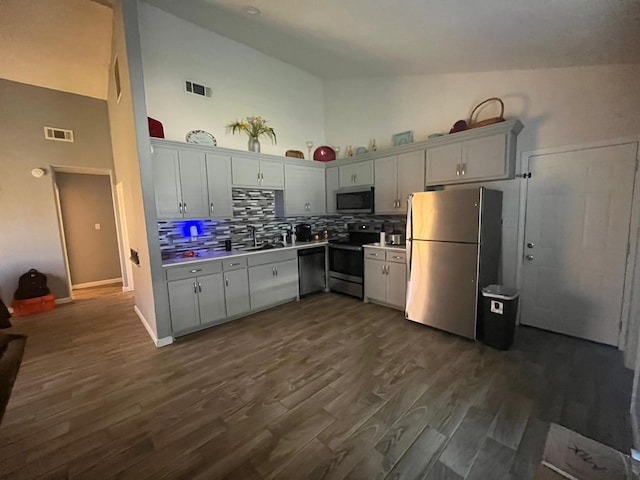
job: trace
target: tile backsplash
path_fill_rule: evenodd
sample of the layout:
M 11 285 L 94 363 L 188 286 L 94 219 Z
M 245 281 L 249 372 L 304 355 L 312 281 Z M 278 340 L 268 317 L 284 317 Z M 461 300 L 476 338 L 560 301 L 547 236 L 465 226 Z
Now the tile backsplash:
M 189 250 L 201 253 L 214 250 L 224 250 L 224 241 L 230 238 L 234 249 L 251 246 L 253 241 L 250 232 L 251 227 L 256 228 L 256 236 L 259 242 L 281 240 L 281 234 L 300 223 L 310 223 L 314 233 L 329 230 L 331 237 L 347 237 L 346 224 L 353 222 L 384 222 L 387 232 L 394 229 L 405 230 L 405 217 L 390 215 L 329 215 L 276 217 L 276 192 L 271 190 L 232 188 L 233 206 L 233 218 L 227 219 L 180 220 L 162 221 L 158 222 L 161 252 L 163 259 L 173 258 Z M 197 236 L 191 238 L 190 231 L 192 225 L 197 231 Z

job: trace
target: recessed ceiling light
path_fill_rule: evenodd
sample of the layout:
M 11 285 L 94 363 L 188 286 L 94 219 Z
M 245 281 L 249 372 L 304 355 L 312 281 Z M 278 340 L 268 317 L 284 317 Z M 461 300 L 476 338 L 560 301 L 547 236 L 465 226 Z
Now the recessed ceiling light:
M 261 13 L 261 11 L 257 8 L 253 6 L 246 6 L 244 10 L 245 12 L 246 13 L 250 15 L 260 15 Z

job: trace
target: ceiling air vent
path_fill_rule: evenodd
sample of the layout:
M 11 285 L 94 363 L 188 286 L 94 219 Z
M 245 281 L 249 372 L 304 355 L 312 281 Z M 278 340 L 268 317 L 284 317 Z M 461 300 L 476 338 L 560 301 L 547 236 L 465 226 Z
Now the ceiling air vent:
M 68 130 L 51 127 L 46 127 L 45 125 L 44 130 L 46 139 L 51 140 L 69 142 L 74 142 L 73 130 Z
M 204 97 L 212 97 L 212 89 L 209 87 L 189 81 L 185 81 L 185 88 L 186 92 L 196 95 Z

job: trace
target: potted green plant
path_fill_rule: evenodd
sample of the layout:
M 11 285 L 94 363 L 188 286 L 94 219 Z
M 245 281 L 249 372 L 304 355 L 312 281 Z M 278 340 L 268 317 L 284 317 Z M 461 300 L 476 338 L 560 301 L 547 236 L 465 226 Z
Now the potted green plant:
M 259 136 L 264 135 L 270 138 L 274 144 L 277 143 L 274 128 L 267 126 L 267 121 L 260 116 L 253 116 L 251 117 L 246 117 L 246 121 L 238 121 L 231 123 L 226 126 L 229 131 L 230 129 L 232 134 L 238 132 L 244 132 L 249 136 L 248 146 L 248 150 L 254 152 L 260 152 L 260 147 Z

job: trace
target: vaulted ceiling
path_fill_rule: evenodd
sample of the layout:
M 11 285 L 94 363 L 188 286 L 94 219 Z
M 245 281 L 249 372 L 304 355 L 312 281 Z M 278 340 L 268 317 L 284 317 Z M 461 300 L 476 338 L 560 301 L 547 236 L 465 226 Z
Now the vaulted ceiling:
M 313 1 L 287 0 L 146 0 L 152 4 L 185 19 L 322 77 L 407 75 L 626 63 L 640 63 L 640 0 L 331 0 Z M 260 14 L 247 14 L 247 4 L 259 9 Z
M 145 0 L 150 4 L 324 78 L 426 74 L 627 63 L 640 63 L 640 0 L 326 0 L 315 2 L 293 0 Z M 106 98 L 111 42 L 112 11 L 109 7 L 111 0 L 1 0 L 0 8 L 0 77 L 17 81 L 98 98 Z M 259 15 L 247 13 L 248 2 L 260 11 Z

